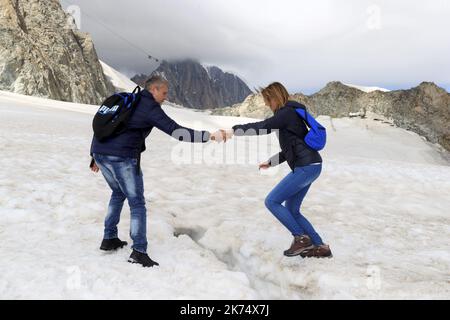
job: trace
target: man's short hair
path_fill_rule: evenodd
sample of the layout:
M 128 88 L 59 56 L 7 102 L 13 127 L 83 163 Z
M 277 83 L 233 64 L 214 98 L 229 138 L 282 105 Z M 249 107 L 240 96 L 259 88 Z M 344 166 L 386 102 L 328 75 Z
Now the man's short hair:
M 159 75 L 154 75 L 145 81 L 145 89 L 149 90 L 151 86 L 155 86 L 155 84 L 158 88 L 162 85 L 164 85 L 168 86 L 169 84 L 169 83 L 166 79 Z

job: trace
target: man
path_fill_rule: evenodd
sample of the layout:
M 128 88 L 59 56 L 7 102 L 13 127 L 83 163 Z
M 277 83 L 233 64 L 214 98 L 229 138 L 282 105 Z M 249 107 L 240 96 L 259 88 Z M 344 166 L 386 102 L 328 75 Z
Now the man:
M 180 126 L 165 113 L 161 107 L 167 96 L 169 88 L 168 82 L 160 76 L 154 76 L 146 81 L 144 90 L 134 112 L 129 121 L 127 130 L 119 135 L 102 142 L 93 137 L 91 148 L 91 155 L 94 159 L 91 163 L 91 171 L 96 172 L 101 171 L 112 192 L 105 221 L 104 237 L 100 249 L 109 251 L 121 248 L 128 243 L 119 239 L 117 226 L 120 220 L 120 214 L 126 198 L 131 210 L 130 235 L 133 241 L 132 252 L 128 261 L 132 263 L 138 263 L 145 267 L 159 266 L 159 264 L 151 259 L 147 253 L 146 222 L 146 212 L 142 171 L 140 167 L 140 154 L 146 149 L 145 140 L 155 126 L 169 135 L 173 136 L 182 141 L 204 143 L 210 140 L 221 141 L 227 140 L 224 131 L 220 130 L 211 135 L 208 131 L 198 131 Z

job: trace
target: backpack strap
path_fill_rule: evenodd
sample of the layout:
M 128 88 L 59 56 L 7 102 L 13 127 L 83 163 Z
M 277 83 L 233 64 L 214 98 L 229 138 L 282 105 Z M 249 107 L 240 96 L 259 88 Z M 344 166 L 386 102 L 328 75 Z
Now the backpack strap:
M 308 121 L 308 115 L 307 108 L 304 106 L 300 107 L 292 107 L 295 109 L 296 113 L 300 115 L 301 116 L 303 121 L 304 121 L 308 128 L 311 128 L 311 126 Z M 304 116 L 302 116 L 302 115 L 298 113 L 297 109 L 300 109 L 304 111 Z
M 297 114 L 297 116 L 299 116 L 305 124 L 306 124 L 307 128 L 311 128 L 310 127 L 304 118 L 299 114 L 298 113 L 296 109 L 301 109 L 305 111 L 305 116 L 306 114 L 306 107 L 298 107 L 290 106 L 288 107 L 292 107 Z M 303 138 L 299 136 L 298 135 L 295 131 L 291 130 L 286 128 L 286 130 L 290 132 L 294 135 L 302 140 L 304 144 L 304 136 Z
M 132 94 L 140 94 L 142 90 L 141 90 L 140 86 L 136 86 L 136 87 L 132 92 Z

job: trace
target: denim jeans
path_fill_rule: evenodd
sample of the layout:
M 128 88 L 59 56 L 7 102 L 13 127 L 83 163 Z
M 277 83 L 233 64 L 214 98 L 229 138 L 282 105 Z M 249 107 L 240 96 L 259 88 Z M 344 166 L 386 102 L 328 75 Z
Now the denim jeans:
M 144 193 L 143 176 L 142 171 L 137 169 L 138 161 L 136 158 L 128 158 L 115 156 L 96 154 L 94 152 L 93 156 L 96 163 L 112 191 L 104 226 L 104 239 L 112 239 L 118 237 L 118 231 L 117 226 L 120 220 L 120 216 L 124 201 L 127 199 L 131 211 L 130 230 L 130 236 L 133 241 L 133 249 L 140 252 L 146 253 L 147 249 L 146 226 L 146 211 Z
M 314 245 L 322 245 L 323 243 L 321 238 L 314 229 L 310 222 L 301 214 L 300 209 L 301 204 L 312 183 L 319 177 L 322 168 L 322 164 L 294 167 L 294 171 L 288 174 L 269 194 L 265 200 L 265 205 L 280 222 L 291 232 L 293 236 L 297 236 L 306 234 L 310 237 Z M 281 205 L 285 201 L 285 206 Z

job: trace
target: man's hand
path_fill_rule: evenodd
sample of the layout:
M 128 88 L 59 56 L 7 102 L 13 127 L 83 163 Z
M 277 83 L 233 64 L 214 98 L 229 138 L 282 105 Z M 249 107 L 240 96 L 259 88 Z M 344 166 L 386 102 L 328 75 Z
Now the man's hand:
M 263 169 L 267 169 L 271 167 L 271 166 L 268 162 L 264 162 L 264 163 L 259 164 L 259 170 Z
M 97 173 L 99 171 L 99 167 L 96 164 L 94 159 L 92 159 L 90 164 L 90 168 L 92 172 Z
M 96 173 L 99 171 L 99 168 L 96 164 L 95 162 L 91 168 L 91 172 L 92 170 L 95 174 Z

